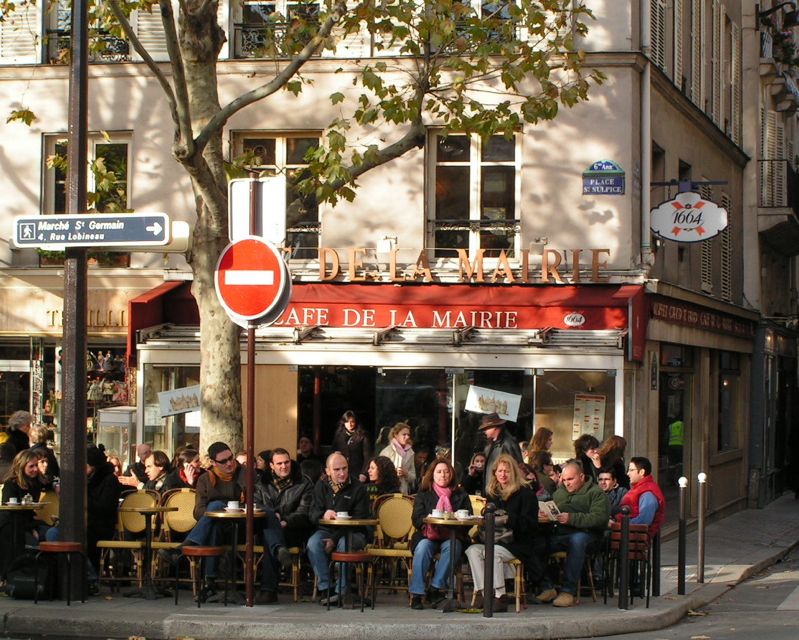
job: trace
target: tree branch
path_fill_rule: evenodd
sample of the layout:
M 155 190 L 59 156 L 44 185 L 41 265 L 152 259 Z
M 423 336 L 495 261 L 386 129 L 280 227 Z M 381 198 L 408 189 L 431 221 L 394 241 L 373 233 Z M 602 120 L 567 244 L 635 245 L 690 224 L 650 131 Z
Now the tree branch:
M 178 118 L 178 135 L 182 148 L 179 155 L 190 156 L 194 153 L 193 132 L 190 113 L 189 99 L 184 66 L 175 25 L 174 15 L 171 0 L 159 0 L 162 22 L 164 29 L 167 48 L 174 80 L 177 102 L 176 106 Z
M 139 55 L 154 75 L 161 86 L 163 90 L 169 106 L 172 119 L 176 127 L 179 127 L 179 122 L 175 95 L 169 82 L 157 64 L 150 55 L 143 45 L 119 6 L 118 0 L 110 0 L 109 5 L 113 13 L 134 49 Z
M 411 149 L 423 145 L 426 131 L 421 118 L 417 118 L 401 139 L 374 153 L 369 155 L 369 160 L 362 163 L 358 166 L 349 168 L 350 179 L 346 181 L 351 182 L 368 171 L 391 161 L 403 155 Z M 342 178 L 329 184 L 336 190 L 342 187 L 345 182 Z
M 223 127 L 230 117 L 242 109 L 265 98 L 283 88 L 290 79 L 295 76 L 304 65 L 325 41 L 347 10 L 346 2 L 342 0 L 337 0 L 334 9 L 316 33 L 305 46 L 271 81 L 237 97 L 219 110 L 206 124 L 198 135 L 195 141 L 197 151 L 201 152 L 212 136 Z M 164 2 L 169 0 L 159 0 Z

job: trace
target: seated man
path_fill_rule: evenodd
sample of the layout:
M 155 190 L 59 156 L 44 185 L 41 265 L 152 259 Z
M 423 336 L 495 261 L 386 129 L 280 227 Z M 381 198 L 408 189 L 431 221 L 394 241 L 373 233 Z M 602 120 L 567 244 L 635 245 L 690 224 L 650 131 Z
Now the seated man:
M 612 518 L 616 516 L 620 512 L 622 499 L 628 490 L 618 484 L 614 469 L 610 468 L 603 468 L 599 470 L 598 480 L 598 484 L 608 498 L 610 506 L 610 514 Z
M 590 478 L 586 478 L 579 460 L 570 460 L 562 466 L 561 483 L 555 491 L 553 498 L 561 513 L 557 515 L 557 523 L 548 545 L 548 553 L 565 550 L 567 553 L 561 590 L 558 594 L 546 577 L 542 584 L 542 592 L 537 596 L 537 600 L 543 602 L 553 601 L 554 606 L 569 607 L 574 605 L 577 586 L 583 567 L 586 554 L 600 547 L 604 531 L 607 527 L 610 516 L 609 502 L 606 495 Z
M 321 519 L 335 520 L 337 512 L 347 512 L 354 519 L 368 518 L 370 506 L 365 486 L 356 479 L 350 477 L 348 463 L 345 457 L 338 451 L 327 457 L 325 471 L 326 477 L 318 481 L 314 488 L 310 514 L 311 523 L 317 523 Z M 330 582 L 329 567 L 329 554 L 335 549 L 342 551 L 346 550 L 347 532 L 345 527 L 328 527 L 320 526 L 307 542 L 307 553 L 318 582 L 318 590 L 322 596 L 319 603 L 327 604 L 326 593 Z M 351 531 L 352 551 L 361 549 L 365 546 L 367 530 L 363 526 Z M 339 577 L 336 587 L 336 594 L 331 597 L 331 604 L 337 602 L 347 587 L 347 575 Z
M 651 474 L 652 466 L 650 460 L 644 457 L 633 457 L 629 462 L 627 474 L 630 480 L 631 488 L 621 500 L 621 507 L 627 506 L 631 509 L 630 524 L 643 524 L 648 526 L 650 538 L 655 536 L 662 525 L 665 515 L 665 500 L 661 490 Z M 615 516 L 617 520 L 621 520 L 623 514 L 619 513 Z
M 261 520 L 264 545 L 266 552 L 262 565 L 261 592 L 256 598 L 256 604 L 276 604 L 279 578 L 279 565 L 287 571 L 291 569 L 292 559 L 288 550 L 289 546 L 302 547 L 311 532 L 309 514 L 314 487 L 312 481 L 300 473 L 299 465 L 293 462 L 285 449 L 278 448 L 273 450 L 270 464 L 271 476 L 267 484 L 260 480 L 256 483 L 254 497 L 256 507 L 265 509 L 266 516 Z
M 212 466 L 208 473 L 201 475 L 196 482 L 195 506 L 193 514 L 197 522 L 181 544 L 182 546 L 193 545 L 219 545 L 222 538 L 220 530 L 221 522 L 206 515 L 207 511 L 223 510 L 229 501 L 241 501 L 245 488 L 245 480 L 244 469 L 238 465 L 232 452 L 227 444 L 222 442 L 215 442 L 207 449 Z M 216 590 L 215 581 L 217 566 L 217 557 L 208 557 L 205 564 L 205 574 L 206 580 L 201 597 L 205 597 Z M 173 562 L 179 557 L 180 551 L 159 550 L 159 555 Z

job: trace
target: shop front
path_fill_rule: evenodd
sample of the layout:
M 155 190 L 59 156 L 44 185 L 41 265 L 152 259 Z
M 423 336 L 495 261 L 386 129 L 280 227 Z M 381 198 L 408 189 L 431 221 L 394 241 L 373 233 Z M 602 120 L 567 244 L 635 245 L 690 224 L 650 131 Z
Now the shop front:
M 554 457 L 565 460 L 573 455 L 572 440 L 582 433 L 591 433 L 601 440 L 612 433 L 625 434 L 631 427 L 624 397 L 643 349 L 645 322 L 642 287 L 633 285 L 500 286 L 451 284 L 403 285 L 336 283 L 295 283 L 290 307 L 276 324 L 256 331 L 256 449 L 282 446 L 294 451 L 298 435 L 310 435 L 321 453 L 327 453 L 339 418 L 345 410 L 354 410 L 378 447 L 385 445 L 389 428 L 401 420 L 412 426 L 416 453 L 424 457 L 450 450 L 458 467 L 465 466 L 472 452 L 483 445 L 477 427 L 482 413 L 496 411 L 507 418 L 517 440 L 528 440 L 536 427 L 546 426 L 554 431 Z M 153 329 L 140 329 L 136 343 L 140 387 L 142 432 L 148 441 L 175 447 L 186 435 L 171 416 L 156 422 L 156 394 L 193 382 L 199 367 L 198 328 L 158 322 Z

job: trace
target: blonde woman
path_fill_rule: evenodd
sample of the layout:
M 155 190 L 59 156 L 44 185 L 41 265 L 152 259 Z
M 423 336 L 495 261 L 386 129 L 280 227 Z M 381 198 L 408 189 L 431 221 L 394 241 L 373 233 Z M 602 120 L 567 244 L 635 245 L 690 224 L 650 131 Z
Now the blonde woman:
M 506 612 L 508 607 L 505 597 L 505 579 L 514 577 L 514 572 L 505 562 L 517 558 L 522 561 L 536 582 L 540 579 L 542 570 L 540 559 L 535 551 L 537 526 L 538 502 L 534 492 L 530 489 L 522 476 L 517 460 L 507 454 L 501 454 L 492 467 L 486 489 L 486 501 L 496 506 L 493 579 L 494 583 L 494 612 Z M 485 558 L 485 544 L 473 544 L 466 551 L 476 590 L 482 593 L 485 580 L 484 566 Z
M 398 421 L 391 430 L 389 436 L 389 443 L 378 455 L 388 457 L 395 466 L 400 483 L 400 491 L 407 495 L 414 492 L 416 484 L 416 471 L 414 461 L 414 452 L 412 448 L 411 433 L 411 427 L 405 423 Z

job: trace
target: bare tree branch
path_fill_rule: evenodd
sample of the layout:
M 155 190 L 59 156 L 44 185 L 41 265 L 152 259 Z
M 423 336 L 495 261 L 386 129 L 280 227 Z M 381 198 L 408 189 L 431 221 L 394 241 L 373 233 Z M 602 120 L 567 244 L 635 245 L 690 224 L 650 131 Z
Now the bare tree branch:
M 177 100 L 178 128 L 180 144 L 183 148 L 180 152 L 181 155 L 190 156 L 194 153 L 193 134 L 190 111 L 190 106 L 184 66 L 179 44 L 171 1 L 167 0 L 159 0 L 167 48 L 173 75 Z

